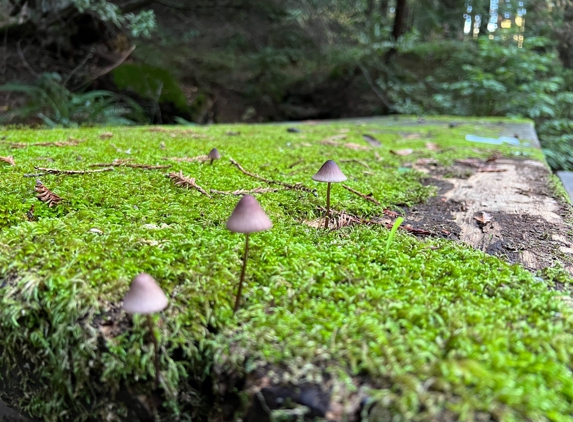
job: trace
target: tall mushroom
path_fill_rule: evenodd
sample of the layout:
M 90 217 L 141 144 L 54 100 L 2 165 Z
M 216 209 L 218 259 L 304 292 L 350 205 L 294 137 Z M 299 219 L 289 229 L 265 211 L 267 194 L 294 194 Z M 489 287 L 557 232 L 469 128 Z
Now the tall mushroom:
M 315 181 L 328 183 L 327 190 L 327 207 L 325 221 L 325 227 L 327 230 L 329 225 L 330 205 L 330 201 L 331 183 L 338 183 L 347 180 L 347 177 L 343 173 L 335 162 L 331 160 L 327 160 L 322 166 L 319 170 L 312 178 Z
M 236 313 L 240 306 L 242 291 L 248 256 L 249 244 L 249 234 L 269 230 L 273 225 L 268 217 L 255 198 L 251 195 L 245 195 L 240 199 L 228 220 L 226 226 L 228 230 L 238 233 L 244 233 L 246 236 L 245 250 L 237 295 L 234 307 Z
M 221 156 L 217 148 L 214 148 L 209 152 L 208 157 L 210 160 L 210 164 L 213 165 L 213 161 L 215 160 L 219 160 L 221 157 Z
M 134 314 L 142 314 L 147 315 L 147 320 L 152 339 L 154 346 L 154 358 L 156 377 L 156 384 L 159 385 L 160 370 L 159 355 L 159 343 L 158 339 L 151 316 L 152 313 L 160 312 L 168 306 L 168 299 L 153 277 L 145 273 L 141 273 L 134 278 L 130 286 L 129 290 L 123 298 L 123 308 L 126 312 Z

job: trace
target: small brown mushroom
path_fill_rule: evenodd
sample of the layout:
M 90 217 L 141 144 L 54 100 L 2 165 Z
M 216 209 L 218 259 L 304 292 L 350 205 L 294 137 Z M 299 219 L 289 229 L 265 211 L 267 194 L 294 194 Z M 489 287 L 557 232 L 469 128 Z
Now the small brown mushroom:
M 240 199 L 228 220 L 226 225 L 228 230 L 238 233 L 244 233 L 246 236 L 245 250 L 237 295 L 234 307 L 234 313 L 239 309 L 248 256 L 249 246 L 249 234 L 257 232 L 269 230 L 273 225 L 271 221 L 268 217 L 255 198 L 251 195 L 245 195 Z
M 217 148 L 214 148 L 209 152 L 208 157 L 210 160 L 210 164 L 212 165 L 214 161 L 214 160 L 218 160 L 222 157 L 221 156 Z
M 159 348 L 159 342 L 151 316 L 152 313 L 160 312 L 168 306 L 168 299 L 153 277 L 145 273 L 141 273 L 134 278 L 130 286 L 129 290 L 123 298 L 123 308 L 126 312 L 134 314 L 143 314 L 147 316 L 148 327 L 150 331 L 154 347 L 154 360 L 155 366 L 156 384 L 159 385 L 160 375 Z
M 343 173 L 335 162 L 331 160 L 327 160 L 322 166 L 319 170 L 312 178 L 315 181 L 328 183 L 327 190 L 327 207 L 325 219 L 325 227 L 327 230 L 329 225 L 330 207 L 330 199 L 331 183 L 338 183 L 347 180 L 347 177 Z

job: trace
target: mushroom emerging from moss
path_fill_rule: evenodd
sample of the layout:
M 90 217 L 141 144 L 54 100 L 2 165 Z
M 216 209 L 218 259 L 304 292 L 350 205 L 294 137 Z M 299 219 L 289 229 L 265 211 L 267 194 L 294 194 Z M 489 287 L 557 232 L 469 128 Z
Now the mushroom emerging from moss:
M 147 315 L 147 319 L 148 325 L 154 346 L 154 358 L 156 377 L 156 384 L 159 385 L 160 372 L 159 353 L 159 341 L 156 333 L 154 329 L 154 324 L 151 315 L 153 313 L 159 312 L 166 308 L 168 304 L 168 299 L 153 277 L 145 273 L 141 273 L 134 278 L 130 286 L 129 290 L 123 298 L 123 308 L 126 312 L 134 314 L 142 314 Z
M 343 173 L 335 162 L 331 160 L 327 160 L 322 166 L 319 170 L 312 178 L 315 181 L 328 183 L 327 190 L 327 207 L 325 219 L 325 227 L 327 230 L 329 225 L 330 205 L 330 201 L 331 183 L 338 183 L 347 180 L 347 177 Z
M 222 157 L 221 156 L 217 148 L 214 148 L 209 152 L 208 157 L 210 160 L 210 164 L 212 165 L 214 161 L 214 160 L 218 160 Z
M 237 295 L 234 307 L 236 313 L 240 306 L 243 285 L 248 256 L 249 244 L 249 234 L 257 232 L 269 230 L 273 225 L 268 217 L 255 198 L 251 195 L 245 195 L 240 199 L 228 220 L 226 225 L 228 230 L 238 233 L 244 233 L 246 236 L 245 250 Z

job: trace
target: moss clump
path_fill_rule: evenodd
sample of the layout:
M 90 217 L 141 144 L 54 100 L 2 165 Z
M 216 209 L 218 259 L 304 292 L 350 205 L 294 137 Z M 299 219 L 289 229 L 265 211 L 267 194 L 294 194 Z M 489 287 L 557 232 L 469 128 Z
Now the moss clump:
M 321 216 L 321 199 L 307 192 L 286 190 L 257 196 L 275 227 L 254 237 L 243 308 L 233 317 L 232 306 L 244 240 L 226 230 L 225 222 L 237 201 L 235 196 L 208 196 L 174 186 L 162 171 L 117 167 L 111 172 L 76 176 L 46 175 L 41 182 L 66 201 L 50 209 L 34 197 L 34 179 L 21 177 L 39 165 L 72 170 L 126 158 L 140 164 L 172 164 L 170 171 L 183 171 L 204 188 L 228 191 L 266 186 L 240 172 L 226 161 L 231 156 L 247 169 L 268 178 L 325 189 L 309 179 L 326 157 L 335 159 L 349 178 L 348 185 L 380 200 L 380 207 L 343 189 L 332 190 L 334 208 L 367 217 L 382 215 L 382 209 L 423 201 L 433 192 L 420 183 L 422 176 L 405 165 L 417 158 L 435 158 L 445 166 L 457 158 L 489 156 L 492 146 L 465 142 L 466 133 L 485 135 L 478 121 L 449 129 L 446 118 L 418 127 L 415 118 L 364 124 L 301 125 L 302 133 L 288 133 L 285 126 L 213 126 L 186 131 L 176 127 L 153 132 L 146 128 L 111 128 L 112 139 L 100 139 L 101 129 L 34 131 L 1 131 L 0 155 L 14 155 L 16 166 L 0 165 L 0 343 L 3 367 L 25 363 L 30 366 L 20 387 L 22 408 L 46 420 L 126 418 L 130 409 L 120 399 L 125 390 L 136 396 L 153 394 L 153 350 L 142 319 L 135 317 L 133 325 L 117 307 L 131 280 L 139 272 L 151 273 L 171 299 L 161 327 L 163 381 L 159 411 L 166 420 L 189 420 L 212 413 L 213 401 L 201 390 L 232 373 L 244 374 L 266 364 L 284 368 L 283 379 L 318 382 L 325 374 L 349 388 L 350 378 L 359 375 L 367 379 L 373 415 L 392 414 L 399 420 L 426 420 L 447 415 L 463 420 L 486 416 L 496 420 L 569 420 L 573 391 L 571 368 L 573 312 L 540 280 L 522 268 L 445 240 L 420 239 L 398 233 L 386 255 L 386 228 L 360 225 L 326 233 L 301 223 Z M 205 155 L 214 146 L 224 155 L 217 165 L 166 161 L 161 158 Z M 77 146 L 9 149 L 9 143 L 60 141 L 70 136 L 86 140 Z M 384 146 L 366 150 L 344 147 L 345 142 L 366 146 L 360 135 L 372 133 Z M 527 148 L 495 147 L 505 155 L 525 154 L 542 159 L 539 151 Z M 322 145 L 319 141 L 337 134 L 346 135 L 340 146 Z M 388 151 L 413 147 L 412 156 L 395 156 Z M 442 151 L 426 150 L 428 140 L 441 145 Z M 32 221 L 25 214 L 35 205 Z

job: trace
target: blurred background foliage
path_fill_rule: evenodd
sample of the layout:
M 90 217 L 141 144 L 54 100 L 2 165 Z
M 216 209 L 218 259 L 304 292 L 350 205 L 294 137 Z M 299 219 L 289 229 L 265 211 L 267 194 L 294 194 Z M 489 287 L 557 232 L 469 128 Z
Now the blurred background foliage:
M 99 124 L 153 124 L 229 122 L 259 122 L 335 118 L 404 113 L 421 115 L 444 114 L 471 116 L 519 116 L 534 119 L 548 160 L 554 169 L 573 169 L 573 0 L 206 0 L 0 0 L 0 102 L 2 122 L 64 126 Z

